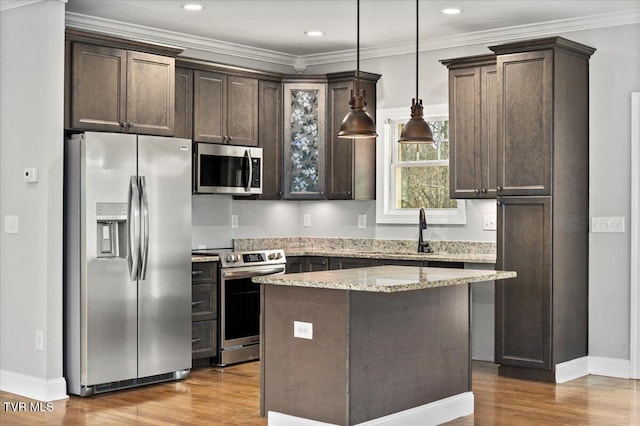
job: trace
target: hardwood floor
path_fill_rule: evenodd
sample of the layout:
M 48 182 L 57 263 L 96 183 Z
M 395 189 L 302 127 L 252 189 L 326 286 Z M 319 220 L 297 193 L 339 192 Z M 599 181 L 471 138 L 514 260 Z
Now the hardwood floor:
M 72 397 L 68 400 L 52 402 L 49 408 L 44 404 L 41 412 L 29 412 L 29 399 L 0 391 L 0 424 L 7 425 L 197 425 L 267 425 L 266 419 L 259 417 L 259 363 L 255 362 L 223 368 L 202 368 L 194 370 L 186 380 L 111 393 L 88 398 Z M 450 425 L 583 425 L 621 426 L 640 425 L 640 381 L 588 376 L 560 385 L 511 379 L 498 377 L 493 364 L 473 362 L 473 390 L 475 397 L 475 414 L 446 423 Z M 11 407 L 18 409 L 20 402 L 26 403 L 25 411 L 13 411 Z

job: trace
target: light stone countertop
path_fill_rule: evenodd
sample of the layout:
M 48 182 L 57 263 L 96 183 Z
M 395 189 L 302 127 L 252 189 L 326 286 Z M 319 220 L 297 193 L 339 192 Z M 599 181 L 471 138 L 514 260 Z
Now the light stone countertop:
M 204 256 L 192 255 L 191 260 L 192 258 L 192 263 L 203 262 L 215 262 L 219 261 L 219 256 Z
M 358 291 L 387 293 L 416 290 L 511 278 L 518 276 L 515 271 L 503 271 L 424 267 L 387 265 L 383 266 L 338 270 L 312 272 L 256 277 L 252 279 L 254 283 L 274 285 Z
M 285 252 L 286 256 L 315 256 L 338 257 L 395 260 L 437 261 L 448 262 L 459 262 L 489 264 L 496 264 L 496 254 L 466 253 L 428 253 L 408 252 L 399 252 L 395 253 L 383 252 L 365 251 L 342 249 L 329 250 L 323 249 L 289 248 Z

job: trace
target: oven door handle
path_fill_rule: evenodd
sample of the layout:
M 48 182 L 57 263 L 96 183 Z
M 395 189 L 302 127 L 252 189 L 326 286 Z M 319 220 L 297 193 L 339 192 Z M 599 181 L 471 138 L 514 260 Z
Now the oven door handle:
M 281 265 L 273 268 L 263 269 L 239 270 L 228 270 L 221 271 L 222 278 L 229 279 L 238 279 L 269 275 L 280 274 L 285 273 L 285 266 Z

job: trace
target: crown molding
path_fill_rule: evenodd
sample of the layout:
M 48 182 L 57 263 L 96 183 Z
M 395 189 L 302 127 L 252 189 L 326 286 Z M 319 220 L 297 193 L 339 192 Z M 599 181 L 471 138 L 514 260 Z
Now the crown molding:
M 545 37 L 570 32 L 640 23 L 640 8 L 629 11 L 578 18 L 560 20 L 481 31 L 457 35 L 419 40 L 420 51 L 424 52 L 480 44 L 485 46 L 506 42 L 510 42 L 532 38 Z M 415 53 L 415 43 L 403 43 L 360 49 L 360 59 L 367 59 Z M 354 60 L 356 49 L 301 56 L 307 65 L 320 65 Z
M 4 11 L 30 5 L 31 4 L 42 2 L 47 0 L 2 0 L 0 3 L 0 12 L 4 12 Z M 69 0 L 55 0 L 66 4 Z
M 65 23 L 67 27 L 88 31 L 97 32 L 134 40 L 159 44 L 175 46 L 184 49 L 194 49 L 207 52 L 255 60 L 293 67 L 299 56 L 217 40 L 133 24 L 75 13 L 67 12 L 65 16 Z
M 87 31 L 98 32 L 135 40 L 192 49 L 207 52 L 289 66 L 302 71 L 308 66 L 353 61 L 356 53 L 355 49 L 299 56 L 186 34 L 79 14 L 66 12 L 66 26 Z M 544 37 L 570 32 L 640 23 L 640 8 L 629 11 L 567 19 L 481 31 L 457 35 L 420 40 L 420 51 L 423 52 L 479 44 L 488 46 L 506 42 L 511 42 L 523 39 Z M 360 59 L 369 59 L 415 53 L 415 43 L 401 43 L 360 49 Z M 2 3 L 26 3 L 26 1 L 10 0 Z

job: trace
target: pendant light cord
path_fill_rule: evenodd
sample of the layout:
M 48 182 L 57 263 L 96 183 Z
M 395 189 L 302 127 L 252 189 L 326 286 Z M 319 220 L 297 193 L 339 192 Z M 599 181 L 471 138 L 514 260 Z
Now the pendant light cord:
M 418 89 L 419 73 L 419 68 L 418 64 L 419 58 L 419 25 L 418 23 L 419 19 L 419 15 L 418 8 L 419 0 L 416 0 L 416 103 L 418 103 L 418 99 L 419 99 L 418 95 L 419 93 Z
M 356 81 L 356 95 L 360 95 L 359 75 L 360 55 L 359 47 L 360 37 L 360 0 L 357 0 L 357 58 Z

